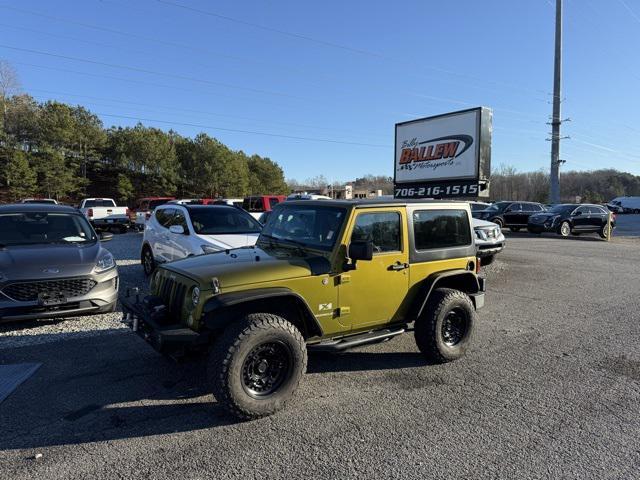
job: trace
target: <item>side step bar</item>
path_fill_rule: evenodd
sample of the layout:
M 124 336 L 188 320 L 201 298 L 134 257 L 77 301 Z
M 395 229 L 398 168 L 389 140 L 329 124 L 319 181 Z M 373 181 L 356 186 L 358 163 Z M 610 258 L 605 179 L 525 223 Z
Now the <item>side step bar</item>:
M 402 328 L 394 330 L 387 329 L 374 331 L 356 335 L 338 340 L 331 340 L 325 341 L 315 344 L 308 345 L 307 350 L 314 352 L 336 352 L 341 351 L 358 346 L 394 337 L 405 332 L 405 328 Z

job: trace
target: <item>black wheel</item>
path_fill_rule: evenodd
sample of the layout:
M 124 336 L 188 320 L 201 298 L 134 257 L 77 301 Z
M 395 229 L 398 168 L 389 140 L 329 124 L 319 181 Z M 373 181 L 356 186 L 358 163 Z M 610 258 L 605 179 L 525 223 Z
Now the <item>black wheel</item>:
M 494 259 L 495 259 L 495 255 L 489 255 L 491 256 L 484 257 L 480 259 L 481 266 L 487 266 L 493 263 Z
M 513 232 L 519 232 L 520 228 L 521 227 L 510 227 L 510 230 Z
M 283 408 L 293 395 L 307 367 L 307 352 L 304 338 L 298 329 L 284 318 L 272 314 L 262 313 L 252 313 L 229 326 L 215 343 L 209 355 L 207 375 L 215 397 L 230 413 L 243 420 L 248 420 L 270 415 Z
M 562 236 L 564 237 L 568 237 L 571 233 L 571 226 L 569 222 L 565 221 L 563 222 L 562 222 L 558 229 L 558 233 Z
M 150 276 L 154 272 L 156 268 L 156 262 L 155 262 L 151 248 L 149 246 L 145 246 L 142 251 L 141 260 L 144 272 L 146 276 Z
M 458 290 L 443 288 L 439 288 L 432 293 L 427 303 L 426 310 L 421 317 L 416 320 L 414 333 L 416 343 L 420 351 L 431 361 L 438 363 L 443 363 L 455 360 L 463 356 L 472 338 L 476 317 L 476 313 L 470 298 L 464 293 Z
M 607 224 L 605 224 L 600 228 L 599 232 L 598 232 L 600 237 L 604 239 L 607 239 L 609 234 L 609 229 Z

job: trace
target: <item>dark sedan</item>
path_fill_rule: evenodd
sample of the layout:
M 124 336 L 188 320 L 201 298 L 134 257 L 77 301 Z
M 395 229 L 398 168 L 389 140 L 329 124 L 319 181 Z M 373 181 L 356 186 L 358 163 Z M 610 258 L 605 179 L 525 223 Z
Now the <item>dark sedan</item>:
M 102 241 L 112 238 L 112 234 L 106 232 L 99 237 L 84 216 L 77 209 L 56 205 L 34 204 L 0 205 L 0 321 L 12 321 L 59 317 L 71 317 L 90 314 L 112 312 L 116 307 L 118 284 L 118 274 L 114 256 L 100 245 Z
M 522 228 L 526 228 L 531 215 L 546 211 L 541 203 L 530 202 L 499 201 L 482 210 L 472 211 L 472 217 L 488 221 L 498 224 L 502 228 L 509 227 L 511 231 L 517 232 Z
M 530 233 L 554 232 L 566 237 L 570 235 L 578 235 L 582 233 L 597 233 L 603 238 L 607 238 L 609 234 L 608 221 L 610 217 L 610 213 L 602 206 L 589 204 L 560 204 L 543 213 L 530 216 L 527 228 Z M 611 228 L 615 228 L 615 214 L 611 214 L 612 221 Z

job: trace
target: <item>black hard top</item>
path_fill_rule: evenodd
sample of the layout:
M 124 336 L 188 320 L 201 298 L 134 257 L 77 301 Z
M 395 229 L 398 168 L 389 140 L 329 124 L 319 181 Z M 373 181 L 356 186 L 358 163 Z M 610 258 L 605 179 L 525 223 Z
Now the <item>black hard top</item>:
M 14 204 L 0 205 L 0 213 L 27 213 L 32 212 L 55 213 L 61 213 L 80 214 L 79 210 L 71 206 L 51 204 L 41 203 L 28 203 L 22 204 Z
M 329 200 L 325 199 L 315 200 L 287 200 L 278 205 L 294 204 L 301 205 L 315 205 L 352 208 L 382 206 L 405 206 L 419 204 L 428 204 L 433 205 L 458 203 L 459 204 L 465 204 L 470 201 L 456 200 L 446 200 L 418 199 L 373 198 L 369 199 L 339 200 Z

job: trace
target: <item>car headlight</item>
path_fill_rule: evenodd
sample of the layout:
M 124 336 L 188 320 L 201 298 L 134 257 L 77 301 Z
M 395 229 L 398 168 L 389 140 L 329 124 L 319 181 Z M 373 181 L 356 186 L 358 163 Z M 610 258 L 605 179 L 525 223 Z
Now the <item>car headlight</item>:
M 487 238 L 486 233 L 484 230 L 480 229 L 475 229 L 476 238 L 480 239 L 481 240 L 486 240 Z
M 200 300 L 200 291 L 198 287 L 194 287 L 192 291 L 191 297 L 192 303 L 194 307 L 197 306 Z
M 214 253 L 220 251 L 221 249 L 217 247 L 210 245 L 201 245 L 201 247 L 204 253 L 206 254 L 210 253 Z
M 115 260 L 113 256 L 110 252 L 107 252 L 101 256 L 97 261 L 94 270 L 97 273 L 101 273 L 110 270 L 116 266 Z

